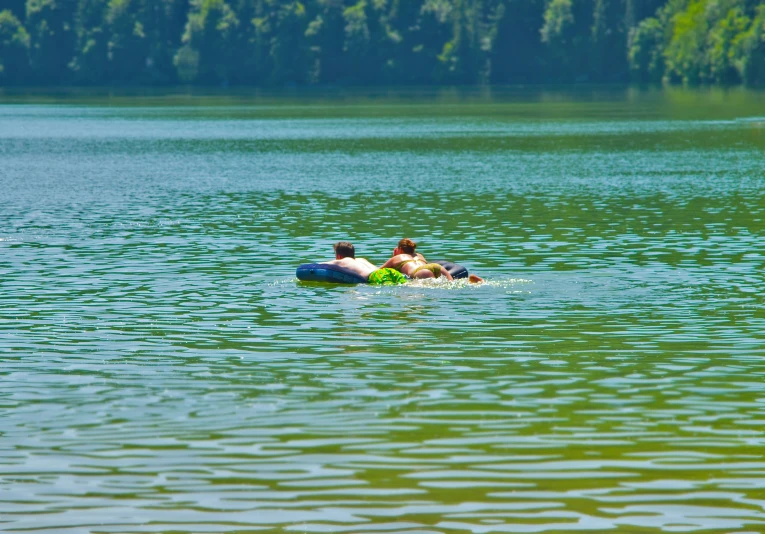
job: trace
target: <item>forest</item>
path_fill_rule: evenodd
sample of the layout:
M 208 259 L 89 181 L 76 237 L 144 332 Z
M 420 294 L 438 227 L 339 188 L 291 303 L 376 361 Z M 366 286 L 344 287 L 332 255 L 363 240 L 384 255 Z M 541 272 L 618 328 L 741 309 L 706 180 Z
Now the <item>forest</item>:
M 0 5 L 0 86 L 114 85 L 121 86 L 199 85 L 203 86 L 410 85 L 621 83 L 744 84 L 755 87 L 765 85 L 765 4 L 757 0 L 91 0 L 1 0 Z

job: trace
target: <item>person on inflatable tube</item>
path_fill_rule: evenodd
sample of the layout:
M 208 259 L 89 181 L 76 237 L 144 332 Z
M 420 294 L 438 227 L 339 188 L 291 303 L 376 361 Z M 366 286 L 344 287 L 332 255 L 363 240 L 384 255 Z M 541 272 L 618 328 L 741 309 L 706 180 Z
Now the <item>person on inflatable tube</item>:
M 447 269 L 443 267 L 442 262 L 428 262 L 422 254 L 416 252 L 417 243 L 408 238 L 402 238 L 393 252 L 393 256 L 383 264 L 382 268 L 391 268 L 402 273 L 411 279 L 424 279 L 433 278 L 437 279 L 443 276 L 448 280 L 453 280 L 451 273 Z M 471 273 L 468 278 L 470 283 L 482 283 L 484 279 Z
M 428 263 L 422 255 L 415 252 L 416 248 L 416 243 L 410 239 L 404 238 L 399 241 L 398 245 L 393 252 L 393 257 L 383 264 L 383 268 L 392 268 L 413 279 L 439 278 L 443 276 L 448 280 L 454 279 L 447 270 L 443 269 L 441 265 L 436 263 Z
M 367 279 L 370 284 L 385 285 L 396 285 L 405 283 L 408 279 L 399 272 L 393 269 L 387 268 L 379 268 L 364 258 L 356 258 L 354 245 L 350 242 L 342 241 L 334 244 L 335 260 L 327 261 L 326 263 L 340 266 L 357 274 L 362 277 Z

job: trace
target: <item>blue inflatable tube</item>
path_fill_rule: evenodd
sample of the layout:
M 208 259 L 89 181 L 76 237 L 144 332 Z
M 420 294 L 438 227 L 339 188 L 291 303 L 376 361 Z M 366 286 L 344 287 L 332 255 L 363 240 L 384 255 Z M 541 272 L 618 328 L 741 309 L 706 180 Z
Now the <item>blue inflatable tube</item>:
M 357 274 L 338 265 L 321 263 L 305 264 L 298 267 L 296 271 L 297 278 L 302 281 L 354 284 L 363 283 L 368 283 L 368 281 Z M 430 263 L 438 263 L 450 273 L 454 279 L 467 278 L 469 273 L 465 267 L 451 262 L 441 260 L 437 260 Z
M 305 264 L 298 267 L 296 271 L 297 278 L 302 281 L 342 283 L 351 284 L 364 283 L 368 283 L 368 280 L 349 270 L 337 265 L 331 264 Z

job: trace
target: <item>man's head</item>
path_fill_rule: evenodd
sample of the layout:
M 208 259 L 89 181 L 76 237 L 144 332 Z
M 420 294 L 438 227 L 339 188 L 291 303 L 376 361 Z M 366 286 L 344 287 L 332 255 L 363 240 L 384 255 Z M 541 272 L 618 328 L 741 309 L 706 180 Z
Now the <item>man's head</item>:
M 355 258 L 355 251 L 353 243 L 341 241 L 334 245 L 334 249 L 337 259 L 341 259 L 346 257 Z
M 416 243 L 410 239 L 406 238 L 400 240 L 398 244 L 397 250 L 401 252 L 398 253 L 408 254 L 414 256 L 416 248 Z

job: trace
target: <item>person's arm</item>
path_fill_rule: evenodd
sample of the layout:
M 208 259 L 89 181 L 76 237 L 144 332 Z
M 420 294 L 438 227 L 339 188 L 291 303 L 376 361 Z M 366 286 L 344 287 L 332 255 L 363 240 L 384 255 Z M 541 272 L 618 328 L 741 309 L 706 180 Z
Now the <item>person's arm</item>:
M 383 264 L 380 268 L 394 268 L 393 266 L 399 263 L 399 256 L 393 256 Z

